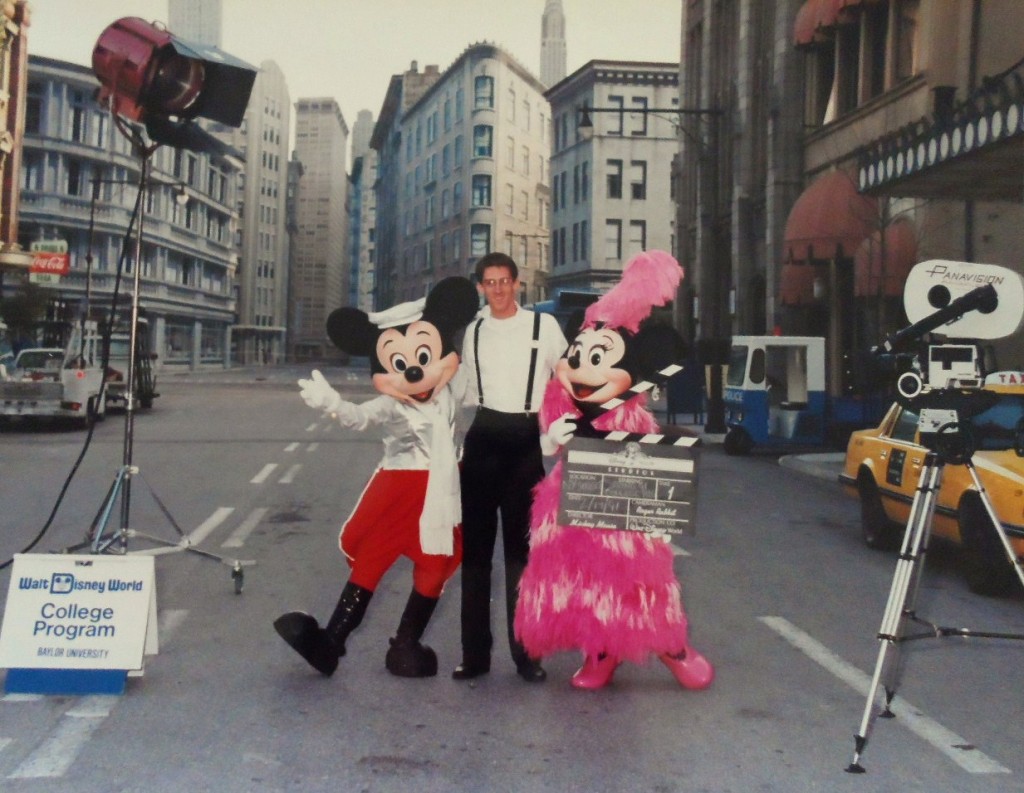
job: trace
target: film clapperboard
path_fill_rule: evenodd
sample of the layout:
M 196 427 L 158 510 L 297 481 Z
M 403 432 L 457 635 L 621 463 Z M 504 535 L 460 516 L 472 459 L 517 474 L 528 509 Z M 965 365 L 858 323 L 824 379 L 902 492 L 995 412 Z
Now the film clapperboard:
M 592 529 L 626 530 L 658 535 L 693 535 L 696 530 L 699 438 L 691 436 L 632 433 L 621 431 L 609 431 L 601 438 L 572 438 L 564 450 L 563 477 L 558 521 L 563 525 Z M 601 404 L 604 412 L 615 409 L 629 399 L 653 389 L 658 384 L 642 380 L 620 396 Z M 666 379 L 681 370 L 681 366 L 671 365 L 657 372 L 658 379 Z

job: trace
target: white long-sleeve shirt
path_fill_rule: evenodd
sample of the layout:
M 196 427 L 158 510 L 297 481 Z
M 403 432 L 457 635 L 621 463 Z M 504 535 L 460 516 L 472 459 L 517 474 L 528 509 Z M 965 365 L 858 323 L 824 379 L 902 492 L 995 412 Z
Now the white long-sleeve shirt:
M 522 413 L 526 411 L 526 394 L 533 341 L 534 312 L 517 306 L 515 315 L 505 319 L 497 319 L 491 316 L 489 307 L 485 306 L 467 327 L 464 336 L 461 375 L 465 377 L 466 392 L 465 405 L 470 406 L 481 404 L 478 398 L 478 370 L 483 389 L 483 407 L 506 413 Z M 553 374 L 556 363 L 566 350 L 567 342 L 554 317 L 541 313 L 530 412 L 536 412 L 541 404 L 545 387 Z M 477 322 L 481 319 L 479 334 L 479 361 L 476 352 Z

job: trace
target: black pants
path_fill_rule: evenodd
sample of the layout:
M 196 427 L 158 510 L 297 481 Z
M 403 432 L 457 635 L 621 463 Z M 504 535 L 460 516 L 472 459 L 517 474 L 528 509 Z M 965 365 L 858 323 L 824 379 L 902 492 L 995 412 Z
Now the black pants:
M 537 416 L 532 414 L 507 414 L 480 407 L 465 440 L 461 477 L 463 520 L 462 603 L 461 617 L 463 660 L 468 663 L 482 663 L 489 659 L 493 641 L 490 626 L 490 606 L 492 561 L 500 512 L 505 566 L 506 611 L 509 643 L 513 659 L 517 665 L 527 660 L 526 652 L 514 638 L 513 621 L 518 594 L 518 585 L 527 561 L 529 546 L 529 521 L 533 487 L 544 477 Z

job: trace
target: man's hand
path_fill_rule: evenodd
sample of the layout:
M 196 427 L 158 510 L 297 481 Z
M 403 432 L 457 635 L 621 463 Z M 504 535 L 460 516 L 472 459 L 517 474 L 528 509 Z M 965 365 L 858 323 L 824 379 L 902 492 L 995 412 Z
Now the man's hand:
M 542 453 L 549 456 L 555 454 L 560 447 L 568 443 L 572 438 L 576 430 L 576 419 L 571 413 L 565 413 L 549 425 L 547 432 L 541 434 L 540 441 Z

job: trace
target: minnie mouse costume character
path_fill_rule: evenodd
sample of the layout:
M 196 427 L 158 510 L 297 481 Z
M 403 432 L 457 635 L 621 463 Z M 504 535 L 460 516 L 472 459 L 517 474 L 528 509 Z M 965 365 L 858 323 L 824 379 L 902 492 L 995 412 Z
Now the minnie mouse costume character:
M 455 277 L 441 280 L 426 298 L 370 315 L 350 307 L 336 309 L 328 318 L 327 331 L 334 345 L 351 354 L 370 356 L 372 382 L 381 395 L 359 405 L 344 400 L 316 370 L 310 380 L 298 380 L 305 403 L 334 417 L 344 428 L 362 430 L 373 424 L 384 427 L 384 457 L 340 533 L 339 544 L 352 569 L 333 614 L 323 629 L 308 613 L 290 611 L 273 622 L 277 633 L 313 667 L 329 677 L 346 651 L 345 640 L 361 622 L 374 591 L 387 570 L 403 555 L 413 561 L 413 588 L 384 662 L 389 672 L 402 677 L 436 676 L 438 662 L 434 651 L 420 642 L 446 582 L 458 567 L 462 556 L 459 480 L 453 434 L 458 401 L 450 383 L 460 364 L 452 337 L 471 320 L 477 309 L 476 289 L 468 279 Z
M 532 657 L 542 657 L 561 650 L 581 649 L 585 661 L 570 681 L 577 688 L 596 689 L 608 684 L 621 661 L 644 663 L 654 652 L 684 688 L 699 689 L 709 686 L 715 674 L 710 663 L 689 645 L 687 623 L 669 544 L 642 532 L 593 529 L 560 525 L 557 520 L 563 470 L 561 459 L 534 491 L 529 561 L 522 577 L 514 631 Z M 641 394 L 606 412 L 600 406 L 681 357 L 683 341 L 670 326 L 642 324 L 653 308 L 674 298 L 683 273 L 675 259 L 662 251 L 648 251 L 633 258 L 625 267 L 621 282 L 587 309 L 582 326 L 559 363 L 540 410 L 543 451 L 552 455 L 575 435 L 597 438 L 612 430 L 657 434 L 658 426 Z

